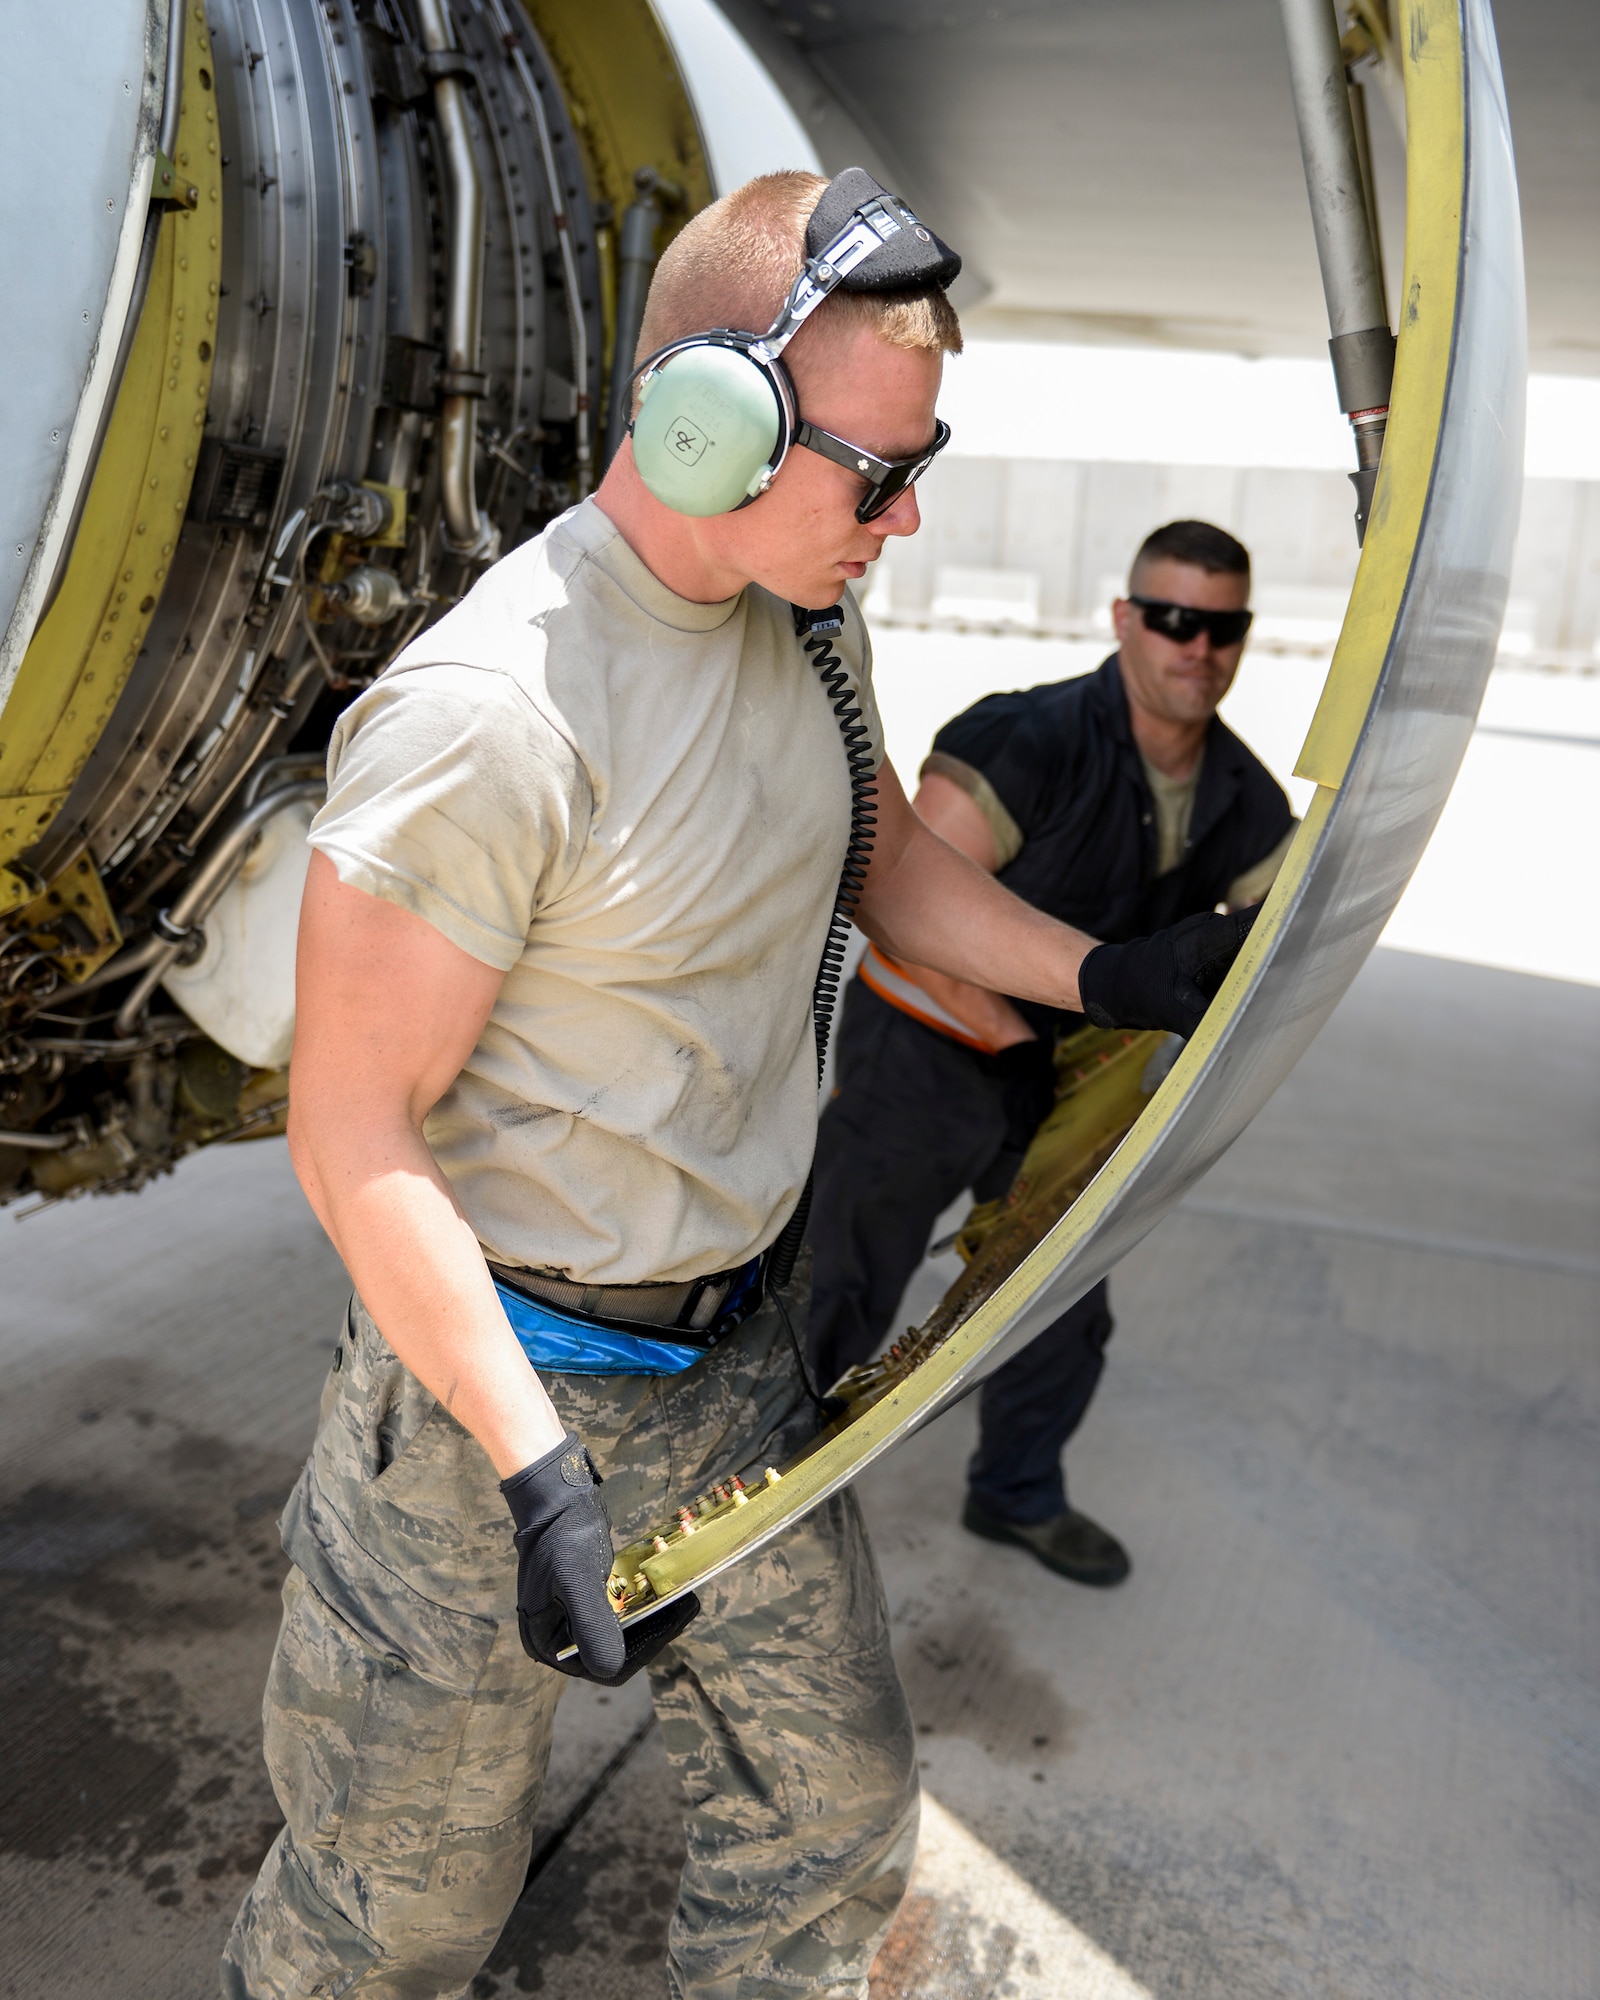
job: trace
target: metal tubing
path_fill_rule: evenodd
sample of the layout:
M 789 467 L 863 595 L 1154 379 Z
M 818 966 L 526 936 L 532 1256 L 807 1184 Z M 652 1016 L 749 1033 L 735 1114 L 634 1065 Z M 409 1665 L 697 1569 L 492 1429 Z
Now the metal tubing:
M 159 150 L 170 159 L 176 154 L 181 103 L 186 9 L 181 0 L 170 0 L 168 18 L 168 40 L 165 63 L 163 108 L 158 133 Z
M 281 809 L 300 800 L 324 795 L 325 780 L 315 778 L 297 781 L 266 795 L 242 814 L 215 843 L 171 909 L 162 914 L 170 931 L 191 932 L 205 917 L 243 865 L 258 834 Z M 140 980 L 121 1007 L 114 1021 L 114 1034 L 121 1039 L 131 1035 L 141 1012 L 189 940 L 185 936 L 173 941 L 164 938 Z
M 165 949 L 165 941 L 151 933 L 125 949 L 71 989 L 74 998 L 99 989 L 144 968 Z
M 1280 0 L 1288 54 L 1291 86 L 1331 334 L 1336 337 L 1386 324 L 1382 286 L 1367 220 L 1365 195 L 1344 63 L 1332 0 Z
M 523 52 L 515 40 L 502 0 L 489 0 L 521 82 L 539 140 L 562 263 L 575 384 L 575 482 L 578 499 L 586 498 L 591 486 L 593 462 L 590 432 L 589 351 L 576 253 L 566 195 L 557 164 L 551 132 L 538 86 Z
M 1390 0 L 1346 0 L 1345 11 L 1350 25 L 1341 43 L 1353 67 L 1370 56 L 1371 68 L 1395 132 L 1404 145 L 1408 133 L 1400 58 L 1391 22 Z
M 660 177 L 653 168 L 643 167 L 634 174 L 636 198 L 624 212 L 619 243 L 619 273 L 604 459 L 608 467 L 620 446 L 631 418 L 634 358 L 656 258 L 655 240 L 665 207 L 682 200 L 682 191 Z
M 270 789 L 275 792 L 283 789 L 286 784 L 325 776 L 325 754 L 286 753 L 265 761 L 250 772 L 241 792 L 241 809 L 249 809 Z
M 446 393 L 440 423 L 440 463 L 447 537 L 455 553 L 473 558 L 491 554 L 496 537 L 480 513 L 475 490 L 476 422 L 483 285 L 485 193 L 472 141 L 463 82 L 458 74 L 439 74 L 433 79 L 432 96 L 449 204 L 449 259 L 446 277 L 445 358 Z M 422 41 L 430 56 L 455 53 L 457 45 L 447 0 L 418 0 L 417 11 Z
M 1395 344 L 1389 325 L 1375 225 L 1375 203 L 1371 210 L 1342 48 L 1332 0 L 1280 0 L 1295 112 L 1331 335 L 1329 344 L 1340 408 L 1353 420 L 1359 469 L 1350 475 L 1358 496 L 1355 520 L 1358 541 L 1363 543 L 1376 483 L 1391 390 Z
M 1386 280 L 1383 263 L 1383 241 L 1370 139 L 1370 128 L 1366 91 L 1362 82 L 1353 79 L 1349 84 L 1352 126 L 1362 183 L 1379 292 L 1381 318 L 1384 326 L 1390 325 Z
M 267 760 L 250 771 L 241 791 L 241 808 L 247 812 L 263 796 L 264 788 L 271 786 L 275 797 L 289 784 L 302 780 L 322 783 L 323 757 L 287 754 Z M 142 970 L 168 951 L 170 941 L 153 932 L 126 947 L 71 990 L 74 997 L 113 984 Z M 315 665 L 309 661 L 305 672 Z

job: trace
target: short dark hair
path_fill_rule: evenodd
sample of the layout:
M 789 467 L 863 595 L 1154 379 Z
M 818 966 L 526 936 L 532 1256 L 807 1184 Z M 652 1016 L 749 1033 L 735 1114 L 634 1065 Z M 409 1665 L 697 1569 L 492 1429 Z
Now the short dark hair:
M 1147 562 L 1166 560 L 1192 565 L 1213 574 L 1235 574 L 1249 577 L 1251 572 L 1250 556 L 1244 545 L 1228 532 L 1209 523 L 1197 520 L 1178 520 L 1158 528 L 1146 537 L 1135 556 L 1130 575 Z

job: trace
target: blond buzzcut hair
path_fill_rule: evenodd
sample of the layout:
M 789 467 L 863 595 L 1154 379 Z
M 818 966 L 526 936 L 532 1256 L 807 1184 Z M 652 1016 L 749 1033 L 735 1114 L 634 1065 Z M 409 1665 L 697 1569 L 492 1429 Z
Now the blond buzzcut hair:
M 655 270 L 642 321 L 635 362 L 676 340 L 717 327 L 760 333 L 771 325 L 806 261 L 805 240 L 809 218 L 829 183 L 817 174 L 795 170 L 770 173 L 749 181 L 693 216 L 665 250 Z M 963 343 L 958 318 L 943 289 L 938 286 L 873 293 L 834 291 L 798 338 L 819 322 L 838 330 L 851 323 L 868 326 L 892 347 L 959 354 Z

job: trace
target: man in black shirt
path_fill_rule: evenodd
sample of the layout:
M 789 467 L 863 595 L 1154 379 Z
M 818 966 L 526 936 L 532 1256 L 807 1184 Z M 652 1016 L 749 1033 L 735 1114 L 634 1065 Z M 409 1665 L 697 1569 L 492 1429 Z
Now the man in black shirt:
M 1295 825 L 1283 789 L 1215 713 L 1235 676 L 1249 623 L 1249 553 L 1229 534 L 1204 522 L 1176 521 L 1146 538 L 1112 614 L 1119 647 L 1093 675 L 983 699 L 938 732 L 914 803 L 919 816 L 1030 904 L 1105 941 L 1129 940 L 1220 904 L 1243 909 L 1267 893 Z M 1050 1047 L 1081 1020 L 890 959 L 873 946 L 847 992 L 837 1039 L 837 1086 L 820 1124 L 811 1230 L 816 1265 L 808 1345 L 822 1387 L 878 1349 L 939 1213 L 968 1187 L 980 1201 L 1003 1194 L 1052 1098 Z M 1112 1323 L 1103 1282 L 984 1383 L 963 1524 L 980 1535 L 1021 1546 L 1054 1571 L 1088 1584 L 1116 1584 L 1131 1567 L 1118 1540 L 1068 1504 L 1060 1456 L 1096 1388 Z

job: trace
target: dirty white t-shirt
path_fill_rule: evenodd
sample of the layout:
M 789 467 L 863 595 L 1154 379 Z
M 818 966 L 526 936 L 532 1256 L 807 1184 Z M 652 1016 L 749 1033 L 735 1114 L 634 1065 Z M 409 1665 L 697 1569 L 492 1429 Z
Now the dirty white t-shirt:
M 817 672 L 795 636 L 789 607 L 756 586 L 715 605 L 688 603 L 659 583 L 590 500 L 501 562 L 342 715 L 329 748 L 329 796 L 309 835 L 346 882 L 417 913 L 454 943 L 507 975 L 477 1049 L 425 1126 L 427 1140 L 491 1259 L 599 1283 L 686 1279 L 736 1265 L 770 1243 L 789 1215 L 811 1165 L 818 1105 L 810 997 L 849 833 L 849 778 L 839 727 Z M 845 632 L 835 645 L 860 693 L 876 763 L 883 755 L 864 624 L 847 596 Z

